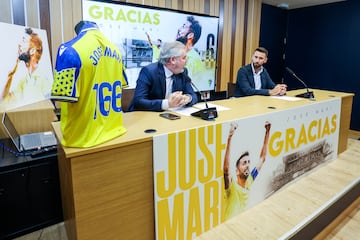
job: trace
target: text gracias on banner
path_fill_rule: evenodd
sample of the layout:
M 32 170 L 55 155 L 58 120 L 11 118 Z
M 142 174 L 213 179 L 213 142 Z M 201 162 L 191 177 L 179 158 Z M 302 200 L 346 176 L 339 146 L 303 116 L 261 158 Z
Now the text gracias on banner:
M 224 221 L 223 208 L 224 204 L 218 200 L 218 196 L 223 196 L 223 172 L 222 168 L 223 154 L 227 144 L 222 141 L 222 125 L 218 124 L 215 126 L 209 126 L 176 133 L 168 134 L 168 170 L 155 173 L 156 181 L 156 193 L 160 200 L 156 202 L 158 214 L 157 231 L 159 239 L 191 239 L 194 233 L 197 236 Z M 283 152 L 285 153 L 335 133 L 337 128 L 337 115 L 335 114 L 330 118 L 320 119 L 311 121 L 308 125 L 302 124 L 298 131 L 294 128 L 288 128 L 284 132 L 276 131 L 271 135 L 268 148 L 269 153 L 272 157 L 276 157 Z M 200 195 L 199 187 L 195 185 L 197 182 L 203 185 L 204 195 L 203 202 L 200 202 Z M 201 151 L 205 158 L 197 159 L 197 151 Z M 213 154 L 207 145 L 215 145 L 215 153 Z M 189 191 L 188 199 L 184 199 L 185 191 Z M 173 205 L 169 204 L 169 198 L 174 198 Z M 185 222 L 187 226 L 186 238 L 184 236 Z M 202 214 L 200 210 L 200 204 L 204 209 Z M 185 156 L 186 149 L 187 147 L 189 156 Z M 180 189 L 180 193 L 175 194 L 177 188 Z M 176 151 L 176 145 L 180 151 Z M 182 213 L 187 210 L 187 214 Z M 186 215 L 188 219 L 183 219 Z M 174 155 L 178 152 L 178 156 Z

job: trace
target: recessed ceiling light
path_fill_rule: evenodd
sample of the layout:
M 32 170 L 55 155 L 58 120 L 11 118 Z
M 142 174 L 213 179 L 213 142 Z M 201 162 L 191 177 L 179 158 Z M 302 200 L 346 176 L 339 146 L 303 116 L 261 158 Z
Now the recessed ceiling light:
M 283 9 L 289 9 L 289 4 L 287 3 L 280 3 L 276 6 Z

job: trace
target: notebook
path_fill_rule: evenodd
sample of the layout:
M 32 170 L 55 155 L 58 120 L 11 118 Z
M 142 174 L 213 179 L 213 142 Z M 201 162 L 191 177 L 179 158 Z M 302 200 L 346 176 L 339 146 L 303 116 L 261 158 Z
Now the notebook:
M 6 113 L 5 111 L 3 114 L 2 123 L 6 131 L 13 142 L 18 151 L 21 152 L 27 151 L 36 150 L 57 145 L 57 141 L 55 136 L 53 132 L 49 131 L 45 132 L 41 132 L 26 134 L 19 135 L 15 127 Z

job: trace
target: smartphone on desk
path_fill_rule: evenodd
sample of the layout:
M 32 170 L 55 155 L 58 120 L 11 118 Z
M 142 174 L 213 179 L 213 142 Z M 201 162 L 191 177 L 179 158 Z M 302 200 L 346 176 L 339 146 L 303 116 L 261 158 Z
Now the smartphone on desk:
M 180 116 L 177 115 L 172 113 L 161 113 L 158 115 L 167 119 L 173 120 L 180 119 Z

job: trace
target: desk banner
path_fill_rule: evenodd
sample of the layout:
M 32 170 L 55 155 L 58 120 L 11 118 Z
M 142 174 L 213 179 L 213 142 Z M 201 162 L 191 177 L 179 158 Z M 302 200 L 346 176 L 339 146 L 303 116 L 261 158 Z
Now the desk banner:
M 325 162 L 336 158 L 339 134 L 341 99 L 333 99 L 328 101 L 311 103 L 307 106 L 239 119 L 192 129 L 156 136 L 153 141 L 154 155 L 153 160 L 156 239 L 169 239 L 174 240 L 193 239 L 197 236 L 260 202 L 307 172 Z

